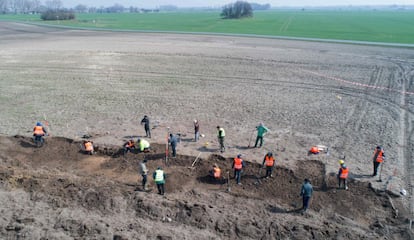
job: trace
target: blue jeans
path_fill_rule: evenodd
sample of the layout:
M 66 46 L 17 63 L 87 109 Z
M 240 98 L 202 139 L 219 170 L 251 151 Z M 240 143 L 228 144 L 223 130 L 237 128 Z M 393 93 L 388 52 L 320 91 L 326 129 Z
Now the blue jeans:
M 235 170 L 235 176 L 237 184 L 239 184 L 240 183 L 242 170 L 241 169 L 239 170 Z
M 172 156 L 175 157 L 176 157 L 176 145 L 172 144 L 174 145 L 171 145 L 172 151 Z
M 272 174 L 273 166 L 266 166 L 266 177 L 270 177 Z
M 310 200 L 311 197 L 309 196 L 303 196 L 303 210 L 307 211 L 306 210 L 308 209 Z
M 195 141 L 198 141 L 199 139 L 199 135 L 200 135 L 198 131 L 196 132 L 195 133 Z
M 44 142 L 43 135 L 34 135 L 34 138 L 35 142 L 39 142 L 43 143 Z

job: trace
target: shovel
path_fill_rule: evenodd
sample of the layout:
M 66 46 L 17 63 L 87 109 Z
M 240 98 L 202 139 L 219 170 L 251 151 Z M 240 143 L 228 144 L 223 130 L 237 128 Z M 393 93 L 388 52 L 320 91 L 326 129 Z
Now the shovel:
M 249 140 L 248 147 L 249 149 L 251 145 L 251 141 L 253 137 L 254 133 L 255 130 L 253 130 L 251 134 Z
M 260 166 L 258 174 L 258 176 L 256 176 L 256 184 L 255 182 L 256 185 L 261 184 L 261 179 L 260 181 L 261 175 L 261 173 L 263 168 Z
M 227 171 L 227 192 L 230 192 L 231 191 L 230 182 L 229 171 Z

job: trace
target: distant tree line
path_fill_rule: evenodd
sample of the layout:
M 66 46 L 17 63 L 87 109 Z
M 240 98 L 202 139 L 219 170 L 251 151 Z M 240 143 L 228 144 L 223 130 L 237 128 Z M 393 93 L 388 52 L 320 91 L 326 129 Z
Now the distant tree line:
M 272 7 L 271 6 L 270 4 L 262 4 L 254 3 L 250 3 L 251 6 L 253 11 L 258 10 L 268 10 Z
M 125 7 L 119 3 L 108 7 L 88 7 L 87 5 L 81 4 L 69 9 L 64 8 L 61 0 L 47 0 L 43 2 L 40 0 L 0 0 L 0 14 L 42 14 L 42 19 L 46 19 L 55 20 L 54 16 L 58 16 L 59 20 L 63 20 L 67 15 L 69 20 L 75 13 L 121 13 L 125 12 L 134 13 L 146 13 L 164 11 L 175 11 L 180 9 L 174 5 L 163 5 L 156 9 L 149 9 L 134 7 L 135 6 Z M 265 4 L 249 3 L 241 1 L 238 1 L 232 4 L 229 4 L 223 7 L 221 16 L 224 18 L 232 18 L 251 17 L 253 14 L 253 10 L 266 10 L 270 8 L 270 4 Z
M 124 7 L 123 5 L 117 4 L 107 7 L 89 7 L 83 4 L 80 4 L 71 9 L 63 8 L 62 0 L 47 0 L 43 2 L 39 0 L 0 0 L 0 14 L 37 14 L 41 13 L 49 16 L 51 11 L 63 11 L 75 13 L 118 13 L 125 12 L 138 13 L 158 12 L 160 9 L 149 9 L 134 7 L 132 6 L 128 8 Z M 165 6 L 164 5 L 165 9 L 171 9 L 175 7 L 171 6 Z

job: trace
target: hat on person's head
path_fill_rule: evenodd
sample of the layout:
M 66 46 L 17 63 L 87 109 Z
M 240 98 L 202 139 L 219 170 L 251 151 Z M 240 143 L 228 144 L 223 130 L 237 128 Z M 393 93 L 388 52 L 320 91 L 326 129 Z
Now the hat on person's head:
M 159 166 L 159 167 L 156 168 L 159 170 L 161 170 L 163 168 Z
M 344 160 L 339 160 L 339 164 L 342 165 L 344 164 Z
M 342 164 L 341 166 L 342 168 L 346 168 L 348 167 L 344 164 Z
M 273 155 L 272 152 L 268 152 L 267 154 L 268 156 L 272 156 Z
M 42 126 L 42 123 L 41 122 L 37 122 L 36 125 L 37 126 Z
M 381 146 L 377 146 L 377 149 L 381 150 L 383 148 Z
M 237 158 L 240 158 L 242 155 L 243 154 L 239 154 L 238 153 Z

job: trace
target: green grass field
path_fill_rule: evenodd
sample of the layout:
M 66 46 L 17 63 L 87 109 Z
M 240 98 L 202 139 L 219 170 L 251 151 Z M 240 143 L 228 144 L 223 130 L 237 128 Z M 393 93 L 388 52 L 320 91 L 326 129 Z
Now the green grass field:
M 277 36 L 299 37 L 329 39 L 349 40 L 393 43 L 414 44 L 414 11 L 294 11 L 256 11 L 253 18 L 237 20 L 224 20 L 219 17 L 220 12 L 182 12 L 135 14 L 130 13 L 118 14 L 76 14 L 76 20 L 70 21 L 47 21 L 46 24 L 56 24 L 77 27 L 134 30 L 161 31 L 202 32 L 215 33 L 250 34 Z M 0 15 L 0 20 L 15 20 L 43 22 L 38 15 Z

